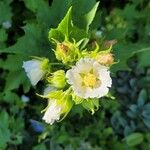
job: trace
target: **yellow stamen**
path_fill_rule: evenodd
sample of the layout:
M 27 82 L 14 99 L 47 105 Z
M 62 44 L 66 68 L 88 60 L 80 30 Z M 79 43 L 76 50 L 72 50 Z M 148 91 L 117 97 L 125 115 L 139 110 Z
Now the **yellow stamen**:
M 84 85 L 88 87 L 94 87 L 96 85 L 97 79 L 95 75 L 90 73 L 88 73 L 88 74 L 84 76 L 83 81 Z

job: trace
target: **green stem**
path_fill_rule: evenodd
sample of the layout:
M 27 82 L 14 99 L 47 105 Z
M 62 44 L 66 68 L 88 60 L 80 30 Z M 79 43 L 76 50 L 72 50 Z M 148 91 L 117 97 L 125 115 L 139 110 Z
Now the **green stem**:
M 62 63 L 50 63 L 50 65 L 55 66 L 66 66 Z

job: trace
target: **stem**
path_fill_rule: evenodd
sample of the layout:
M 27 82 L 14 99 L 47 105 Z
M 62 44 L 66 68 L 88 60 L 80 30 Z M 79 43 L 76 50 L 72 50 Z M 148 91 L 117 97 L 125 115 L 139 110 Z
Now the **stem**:
M 150 47 L 145 48 L 141 49 L 134 53 L 138 53 L 148 51 L 150 50 Z
M 70 86 L 66 91 L 63 98 L 67 95 L 71 93 L 72 90 Z
M 49 63 L 52 65 L 64 65 L 61 63 Z

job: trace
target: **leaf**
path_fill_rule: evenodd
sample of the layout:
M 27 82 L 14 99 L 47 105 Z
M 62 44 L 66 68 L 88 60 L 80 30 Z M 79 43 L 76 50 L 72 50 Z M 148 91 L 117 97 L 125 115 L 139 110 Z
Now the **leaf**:
M 149 61 L 146 60 L 148 60 L 150 55 L 149 54 L 149 50 L 150 50 L 146 43 L 139 42 L 135 44 L 129 43 L 119 43 L 115 45 L 114 44 L 113 51 L 116 61 L 118 61 L 118 63 L 112 66 L 111 70 L 113 71 L 111 72 L 115 72 L 119 70 L 129 70 L 128 63 L 127 65 L 127 60 L 131 57 L 135 55 L 137 55 L 139 60 L 139 65 L 140 67 L 144 67 L 149 66 Z M 146 47 L 148 48 L 143 48 Z M 140 65 L 141 64 L 143 65 Z
M 48 4 L 48 2 L 41 0 L 35 1 L 37 0 L 24 0 L 25 3 L 27 7 L 28 8 L 33 11 L 36 15 L 37 19 L 38 22 L 41 23 L 46 24 L 44 25 L 49 26 L 51 23 L 51 19 L 50 21 L 51 16 L 50 13 L 51 15 L 51 10 Z
M 76 26 L 87 31 L 88 31 L 89 27 L 93 20 L 95 16 L 97 8 L 99 4 L 99 2 L 95 3 L 97 2 L 94 0 L 88 0 L 88 3 L 87 0 L 76 0 L 74 1 L 73 2 L 73 21 L 75 25 Z
M 15 93 L 9 91 L 5 91 L 5 93 L 3 95 L 3 100 L 8 103 L 11 104 L 13 104 L 18 101 L 20 102 L 20 100 L 19 96 Z
M 150 121 L 150 109 L 148 110 L 143 110 L 142 115 L 143 116 L 147 119 L 149 119 Z
M 6 78 L 6 82 L 4 92 L 7 93 L 7 92 L 12 90 L 14 89 L 18 89 L 21 84 L 23 85 L 24 92 L 30 91 L 29 90 L 31 85 L 27 77 L 26 76 L 24 71 L 22 67 L 23 61 L 27 58 L 21 55 L 8 55 L 7 59 L 5 61 L 1 61 L 0 64 L 0 68 L 2 68 L 6 70 L 7 70 L 11 71 L 6 75 L 5 80 Z
M 111 69 L 113 73 L 118 71 L 119 70 L 129 70 L 127 63 L 127 60 L 132 56 L 133 56 L 134 51 L 136 51 L 136 47 L 135 49 L 134 45 L 127 43 L 129 44 L 125 43 L 127 44 L 120 44 L 114 45 L 113 50 L 113 51 L 116 61 L 118 61 L 118 63 L 112 66 Z
M 39 144 L 33 147 L 33 150 L 46 150 L 46 147 L 44 143 L 40 143 L 42 144 Z
M 4 111 L 3 110 L 0 114 L 0 121 L 1 119 L 0 124 L 0 149 L 5 149 L 6 147 L 7 142 L 10 140 L 10 132 L 8 128 L 9 122 L 9 118 L 8 114 Z
M 142 107 L 145 103 L 147 99 L 147 94 L 145 90 L 144 89 L 140 91 L 137 102 L 139 107 Z
M 71 23 L 72 20 L 71 19 L 72 8 L 70 7 L 67 13 L 56 29 L 51 29 L 49 32 L 49 40 L 53 39 L 52 38 L 56 40 L 60 41 L 62 40 L 61 37 L 63 37 L 63 40 L 66 38 L 68 39 L 69 37 L 69 35 L 71 31 L 72 26 Z
M 8 55 L 6 60 L 5 61 L 1 61 L 0 65 L 0 69 L 1 68 L 5 70 L 14 71 L 20 70 L 22 68 L 23 60 L 27 59 L 26 58 L 26 57 L 18 55 Z
M 137 113 L 138 109 L 137 105 L 133 104 L 129 107 L 132 112 Z
M 71 21 L 72 15 L 72 7 L 70 7 L 66 15 L 59 25 L 58 24 L 58 28 L 57 28 L 64 36 L 65 37 L 69 37 L 70 32 L 72 27 Z
M 4 92 L 5 90 L 5 92 L 8 91 L 15 89 L 18 89 L 21 83 L 22 84 L 23 84 L 28 81 L 25 80 L 28 78 L 26 78 L 24 73 L 22 72 L 19 71 L 21 70 L 14 72 L 10 72 L 7 76 L 7 77 L 5 88 Z M 17 76 L 17 80 L 16 78 Z
M 99 3 L 98 1 L 94 6 L 85 16 L 85 23 L 86 31 L 90 30 L 89 29 L 89 27 L 93 20 L 95 16 Z
M 52 52 L 50 46 L 48 42 L 46 28 L 43 28 L 46 26 L 42 26 L 38 24 L 33 23 L 29 23 L 23 28 L 25 32 L 25 35 L 18 40 L 17 43 L 12 46 L 2 50 L 0 50 L 0 52 L 10 53 L 12 54 L 13 52 L 13 55 L 9 55 L 5 62 L 1 61 L 0 63 L 0 67 L 6 69 L 7 69 L 10 71 L 6 77 L 6 82 L 5 89 L 6 91 L 15 89 L 19 88 L 20 85 L 23 84 L 24 92 L 26 92 L 29 90 L 30 86 L 29 80 L 28 79 L 25 74 L 24 70 L 22 68 L 22 64 L 27 58 L 30 59 L 29 56 L 35 56 L 46 57 L 44 56 L 51 58 L 50 60 L 53 61 L 54 57 L 52 56 L 50 52 Z M 18 78 L 17 79 L 17 80 L 14 79 Z
M 66 1 L 59 0 L 55 0 L 53 1 L 51 6 L 49 6 L 48 1 L 38 0 L 39 1 L 33 0 L 24 0 L 24 2 L 27 7 L 28 8 L 35 13 L 37 20 L 39 23 L 43 23 L 48 27 L 56 27 L 66 13 L 68 9 L 71 5 L 72 0 L 64 0 Z M 61 6 L 60 4 L 61 2 Z
M 130 21 L 134 21 L 135 17 L 136 17 L 140 14 L 139 13 L 136 9 L 136 5 L 131 4 L 133 5 L 129 4 L 127 4 L 125 7 L 123 12 L 122 12 L 124 17 L 129 21 L 132 22 Z M 130 15 L 129 16 L 129 14 L 130 14 Z
M 24 56 L 29 56 L 33 55 L 40 56 L 47 55 L 50 53 L 50 49 L 49 51 L 47 50 L 51 48 L 50 47 L 48 43 L 46 28 L 43 27 L 45 26 L 41 26 L 38 24 L 32 23 L 28 23 L 27 25 L 23 27 L 24 31 L 25 31 L 25 35 L 18 40 L 16 44 L 12 46 L 7 48 L 7 49 L 0 50 L 0 52 L 12 53 L 26 55 Z
M 73 25 L 72 20 L 72 7 L 70 7 L 67 13 L 63 19 L 59 24 L 57 28 L 53 29 L 54 28 L 50 29 L 49 33 L 49 37 L 48 35 L 50 42 L 52 38 L 53 39 L 54 39 L 61 42 L 65 40 L 65 39 L 69 40 L 73 40 L 74 38 L 74 40 L 79 41 L 80 40 L 88 37 L 88 35 L 85 31 L 85 30 L 80 29 L 77 27 Z
M 150 119 L 143 119 L 144 124 L 149 128 L 150 128 Z
M 6 0 L 4 1 L 0 1 L 0 25 L 5 22 L 7 21 L 11 21 L 12 14 L 10 4 L 12 0 Z
M 2 28 L 1 30 L 0 28 L 0 42 L 5 42 L 7 39 L 7 35 L 6 31 Z
M 130 147 L 134 146 L 138 145 L 142 143 L 144 139 L 144 137 L 142 133 L 133 133 L 129 135 L 125 138 L 126 143 L 130 146 L 132 146 Z
M 139 50 L 137 54 L 139 62 L 138 67 L 150 67 L 150 61 L 148 61 L 150 57 L 150 47 L 146 47 L 148 48 L 144 48 L 140 50 Z

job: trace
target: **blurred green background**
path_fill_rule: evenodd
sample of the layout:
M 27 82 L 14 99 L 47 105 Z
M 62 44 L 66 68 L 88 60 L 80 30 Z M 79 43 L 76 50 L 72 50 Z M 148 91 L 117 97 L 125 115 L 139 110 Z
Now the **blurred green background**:
M 93 7 L 96 2 L 95 0 L 55 0 L 51 1 L 45 0 L 0 0 L 0 150 L 90 150 L 150 150 L 150 58 L 150 0 L 101 0 L 98 10 L 93 23 L 90 27 L 91 30 L 100 30 L 101 36 L 108 40 L 117 40 L 117 44 L 114 45 L 114 54 L 119 63 L 112 68 L 113 84 L 111 91 L 116 98 L 112 100 L 106 98 L 101 100 L 101 108 L 93 115 L 89 112 L 78 106 L 74 107 L 69 115 L 62 121 L 51 126 L 46 124 L 42 120 L 42 115 L 40 111 L 46 106 L 46 102 L 37 97 L 35 93 L 41 92 L 44 84 L 40 83 L 35 90 L 31 85 L 22 68 L 22 62 L 29 59 L 30 55 L 43 56 L 47 56 L 52 62 L 54 58 L 48 38 L 48 32 L 51 27 L 56 27 L 64 16 L 71 5 L 73 6 L 73 12 L 74 20 L 78 27 L 82 27 L 80 16 L 84 15 Z

